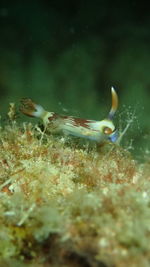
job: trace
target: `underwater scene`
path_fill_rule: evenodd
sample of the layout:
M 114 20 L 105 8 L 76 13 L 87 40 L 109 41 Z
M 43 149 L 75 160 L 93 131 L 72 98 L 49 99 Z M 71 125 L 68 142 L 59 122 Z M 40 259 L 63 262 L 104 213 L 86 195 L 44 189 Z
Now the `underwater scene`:
M 0 266 L 17 267 L 127 267 L 150 267 L 150 73 L 150 18 L 148 5 L 138 1 L 83 0 L 69 1 L 52 0 L 14 1 L 0 1 Z

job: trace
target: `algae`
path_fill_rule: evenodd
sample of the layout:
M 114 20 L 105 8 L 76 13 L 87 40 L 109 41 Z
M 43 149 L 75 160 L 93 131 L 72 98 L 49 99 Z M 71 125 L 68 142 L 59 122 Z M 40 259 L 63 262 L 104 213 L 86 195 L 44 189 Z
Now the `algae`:
M 0 163 L 1 167 L 0 186 L 0 266 L 94 266 L 149 266 L 150 262 L 150 196 L 150 161 L 141 164 L 136 161 L 128 150 L 116 144 L 106 143 L 100 146 L 77 142 L 79 139 L 67 139 L 67 137 L 48 135 L 42 132 L 38 126 L 30 123 L 17 123 L 13 104 L 12 103 L 8 114 L 9 120 L 0 130 Z

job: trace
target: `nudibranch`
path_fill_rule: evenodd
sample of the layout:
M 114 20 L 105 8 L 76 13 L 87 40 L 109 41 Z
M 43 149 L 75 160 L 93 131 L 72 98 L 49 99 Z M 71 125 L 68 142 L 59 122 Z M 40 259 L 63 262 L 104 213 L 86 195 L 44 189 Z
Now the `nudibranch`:
M 118 97 L 114 87 L 111 87 L 112 103 L 110 111 L 106 119 L 99 121 L 86 119 L 78 118 L 71 116 L 60 115 L 54 112 L 50 112 L 45 110 L 41 105 L 34 103 L 31 99 L 23 98 L 21 101 L 20 111 L 24 114 L 28 116 L 40 118 L 43 120 L 43 125 L 49 132 L 54 133 L 61 133 L 67 135 L 71 135 L 96 141 L 101 144 L 105 140 L 109 140 L 114 143 L 118 137 L 118 133 L 113 122 L 114 116 L 118 107 Z

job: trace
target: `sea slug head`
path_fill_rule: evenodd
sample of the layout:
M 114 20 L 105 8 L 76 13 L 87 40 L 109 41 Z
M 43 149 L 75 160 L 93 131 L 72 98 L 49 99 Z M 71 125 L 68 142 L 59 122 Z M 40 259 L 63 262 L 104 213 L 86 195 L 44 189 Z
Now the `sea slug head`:
M 111 87 L 112 103 L 110 111 L 108 115 L 108 118 L 103 120 L 101 125 L 101 131 L 106 137 L 106 139 L 110 140 L 112 142 L 116 142 L 118 138 L 118 132 L 115 126 L 113 121 L 114 117 L 115 114 L 118 108 L 118 96 L 114 88 L 115 87 Z

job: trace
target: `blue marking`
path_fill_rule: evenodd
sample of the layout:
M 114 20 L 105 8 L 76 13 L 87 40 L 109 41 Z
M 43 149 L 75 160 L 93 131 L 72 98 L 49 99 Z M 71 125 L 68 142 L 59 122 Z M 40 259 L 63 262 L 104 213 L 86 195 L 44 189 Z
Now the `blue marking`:
M 111 134 L 108 139 L 112 141 L 110 142 L 116 142 L 119 136 L 119 135 L 117 130 Z

